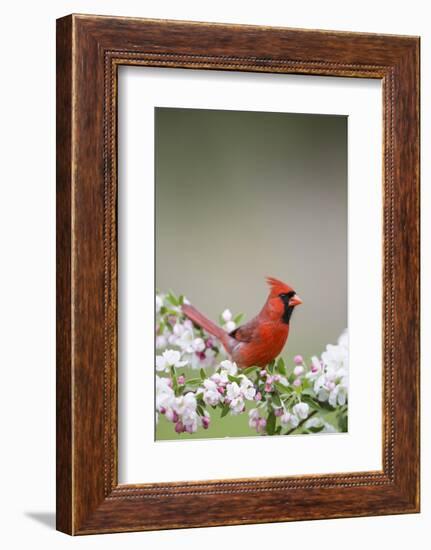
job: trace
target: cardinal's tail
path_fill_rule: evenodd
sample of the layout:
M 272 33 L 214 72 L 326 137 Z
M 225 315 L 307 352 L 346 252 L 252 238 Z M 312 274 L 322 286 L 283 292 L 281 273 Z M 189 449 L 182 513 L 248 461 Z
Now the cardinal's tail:
M 187 304 L 183 304 L 182 309 L 183 313 L 193 322 L 211 334 L 221 340 L 227 333 L 220 327 L 207 318 L 195 308 L 192 306 Z

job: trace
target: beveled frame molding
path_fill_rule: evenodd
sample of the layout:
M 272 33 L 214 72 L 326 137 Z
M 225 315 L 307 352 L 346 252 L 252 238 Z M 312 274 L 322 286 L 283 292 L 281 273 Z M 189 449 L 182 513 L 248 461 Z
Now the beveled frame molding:
M 70 534 L 93 533 L 403 513 L 419 512 L 419 38 L 412 37 L 124 18 L 73 15 L 57 20 L 57 529 Z M 130 485 L 118 485 L 117 465 L 117 240 L 116 225 L 117 173 L 117 71 L 119 65 L 128 65 L 352 77 L 381 79 L 383 84 L 384 165 L 383 182 L 384 204 L 383 329 L 383 471 L 287 477 Z

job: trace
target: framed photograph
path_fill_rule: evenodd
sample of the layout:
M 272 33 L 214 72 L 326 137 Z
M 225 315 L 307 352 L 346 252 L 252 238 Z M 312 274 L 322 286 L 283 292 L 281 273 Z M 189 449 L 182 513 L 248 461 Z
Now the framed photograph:
M 57 528 L 70 535 L 419 512 L 419 37 L 77 15 L 57 20 Z

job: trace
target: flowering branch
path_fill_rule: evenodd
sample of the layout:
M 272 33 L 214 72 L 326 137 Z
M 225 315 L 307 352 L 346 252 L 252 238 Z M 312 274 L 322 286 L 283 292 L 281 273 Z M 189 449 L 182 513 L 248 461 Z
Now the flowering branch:
M 312 357 L 308 365 L 300 355 L 295 356 L 292 367 L 288 367 L 281 356 L 263 369 L 254 366 L 241 370 L 225 356 L 224 350 L 219 341 L 195 325 L 182 314 L 181 305 L 187 301 L 183 296 L 178 297 L 171 293 L 156 295 L 156 350 L 156 420 L 160 414 L 172 424 L 176 433 L 195 433 L 199 428 L 208 429 L 211 423 L 210 410 L 220 410 L 220 418 L 248 413 L 248 426 L 259 435 L 289 435 L 293 433 L 309 433 L 347 431 L 348 357 L 348 343 L 346 330 L 340 337 L 336 345 L 328 345 L 320 358 Z M 220 325 L 228 331 L 233 331 L 241 320 L 242 315 L 233 316 L 227 308 L 220 316 Z

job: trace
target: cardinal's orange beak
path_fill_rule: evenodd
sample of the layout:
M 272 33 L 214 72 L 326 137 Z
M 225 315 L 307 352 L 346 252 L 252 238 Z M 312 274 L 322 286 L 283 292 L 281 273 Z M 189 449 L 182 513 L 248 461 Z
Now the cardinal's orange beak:
M 289 301 L 288 305 L 293 307 L 299 305 L 303 303 L 299 296 L 295 294 Z

